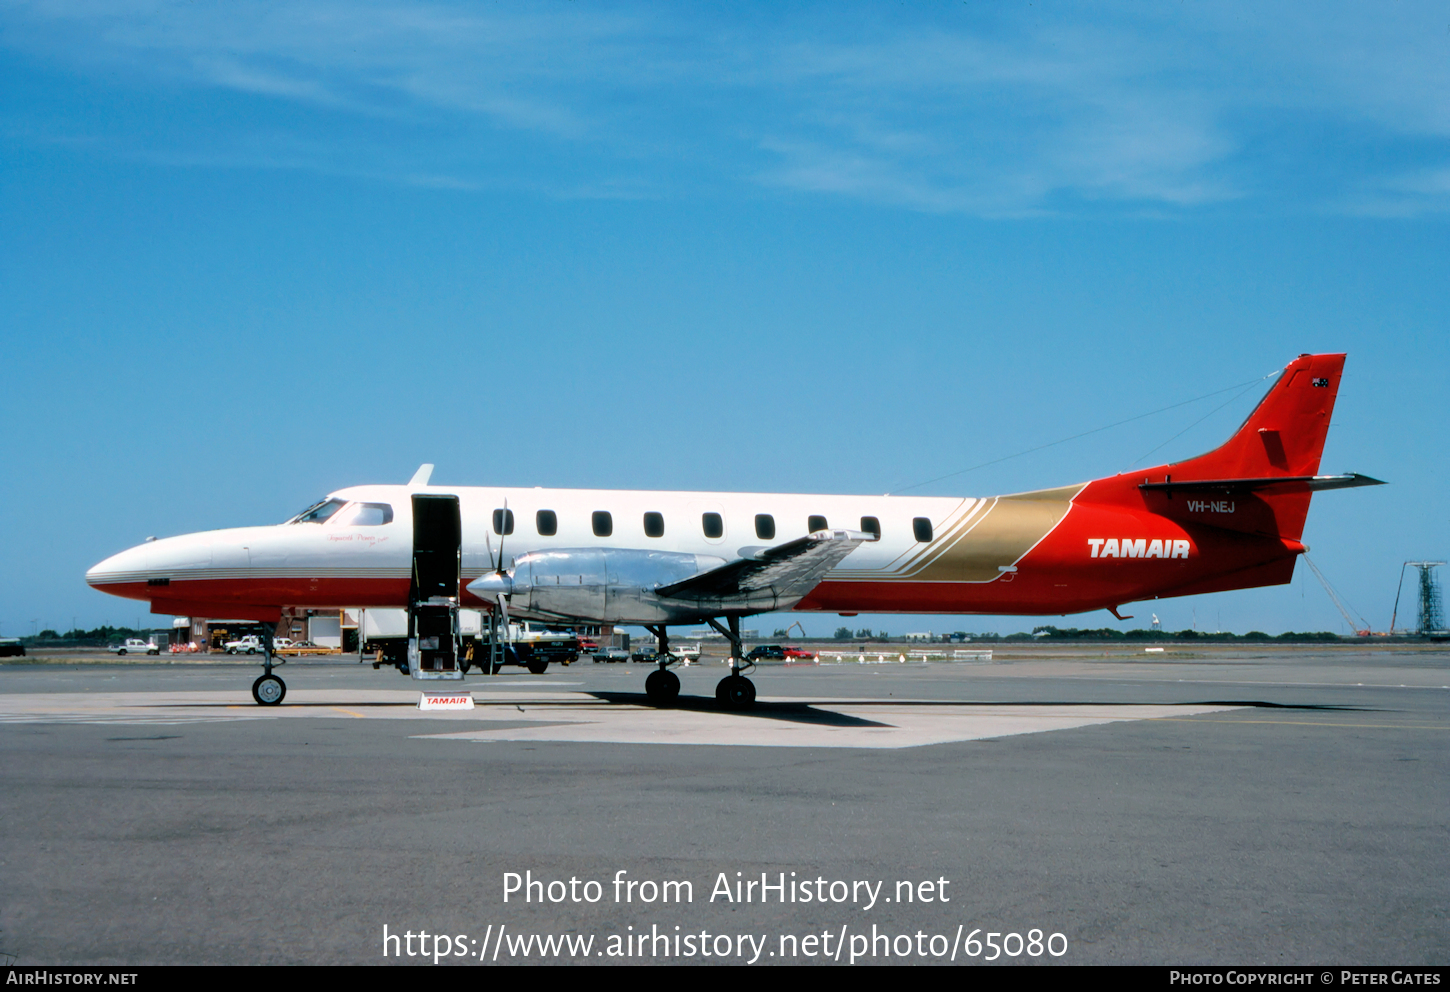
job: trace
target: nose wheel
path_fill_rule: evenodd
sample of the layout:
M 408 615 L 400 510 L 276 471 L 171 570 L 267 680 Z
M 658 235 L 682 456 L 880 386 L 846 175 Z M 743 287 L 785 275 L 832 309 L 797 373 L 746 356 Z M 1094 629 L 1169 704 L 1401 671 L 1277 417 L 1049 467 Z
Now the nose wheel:
M 253 683 L 252 694 L 257 704 L 265 706 L 272 706 L 280 704 L 285 696 L 286 686 L 282 679 L 273 673 L 273 648 L 276 623 L 264 623 L 262 624 L 263 658 L 264 674 Z
M 273 674 L 268 673 L 261 676 L 255 681 L 252 687 L 252 693 L 255 701 L 260 705 L 279 705 L 285 696 L 286 690 L 285 684 L 281 678 Z

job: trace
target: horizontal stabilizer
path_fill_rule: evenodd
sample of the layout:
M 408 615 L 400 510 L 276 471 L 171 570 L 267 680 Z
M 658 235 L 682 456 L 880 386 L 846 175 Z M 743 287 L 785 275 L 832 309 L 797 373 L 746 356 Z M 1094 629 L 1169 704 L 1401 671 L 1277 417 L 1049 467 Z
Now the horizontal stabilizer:
M 1142 483 L 1137 487 L 1142 490 L 1171 493 L 1180 492 L 1214 492 L 1228 494 L 1239 494 L 1269 490 L 1280 493 L 1299 492 L 1311 492 L 1387 484 L 1382 481 L 1355 472 L 1333 476 L 1291 476 L 1181 481 L 1168 481 L 1156 483 Z
M 662 599 L 713 600 L 753 599 L 763 594 L 772 594 L 780 600 L 800 599 L 816 586 L 825 575 L 861 543 L 878 539 L 876 535 L 857 531 L 836 530 L 816 532 L 808 536 L 774 547 L 740 549 L 743 557 L 654 591 Z

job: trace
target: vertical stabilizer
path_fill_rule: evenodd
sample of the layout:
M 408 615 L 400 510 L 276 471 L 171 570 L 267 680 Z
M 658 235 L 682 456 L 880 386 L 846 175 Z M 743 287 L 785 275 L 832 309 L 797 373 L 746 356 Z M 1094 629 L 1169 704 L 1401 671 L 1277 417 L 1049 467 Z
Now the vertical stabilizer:
M 1093 502 L 1145 509 L 1163 516 L 1225 529 L 1297 541 L 1302 535 L 1313 486 L 1300 481 L 1266 486 L 1268 479 L 1303 479 L 1317 475 L 1344 366 L 1345 354 L 1305 355 L 1290 363 L 1240 428 L 1222 446 L 1196 457 L 1091 482 L 1076 502 Z M 1218 509 L 1201 513 L 1205 499 L 1191 499 L 1179 490 L 1186 484 L 1201 481 L 1226 482 L 1236 480 L 1254 483 L 1242 487 L 1218 486 L 1218 490 L 1237 495 L 1212 505 Z

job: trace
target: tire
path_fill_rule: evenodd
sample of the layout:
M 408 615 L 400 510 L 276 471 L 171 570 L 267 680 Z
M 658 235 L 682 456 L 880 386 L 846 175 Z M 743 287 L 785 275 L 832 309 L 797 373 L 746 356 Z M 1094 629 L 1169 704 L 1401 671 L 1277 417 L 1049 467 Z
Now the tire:
M 680 691 L 680 683 L 678 678 L 674 673 L 667 670 L 657 669 L 646 678 L 645 691 L 649 702 L 653 705 L 661 707 L 668 706 L 674 703 Z
M 251 655 L 255 654 L 255 649 L 253 648 L 248 648 L 246 653 L 250 656 Z
M 252 687 L 252 693 L 255 701 L 260 705 L 267 706 L 280 704 L 285 696 L 286 690 L 285 683 L 276 675 L 264 674 L 255 681 Z
M 125 656 L 127 653 L 127 649 L 122 648 L 117 651 L 118 656 Z
M 754 707 L 756 696 L 754 685 L 748 678 L 736 675 L 725 676 L 717 685 L 716 698 L 723 708 L 735 710 L 746 710 Z
M 533 674 L 538 675 L 544 674 L 548 667 L 549 662 L 545 659 L 531 659 L 527 665 L 528 671 Z

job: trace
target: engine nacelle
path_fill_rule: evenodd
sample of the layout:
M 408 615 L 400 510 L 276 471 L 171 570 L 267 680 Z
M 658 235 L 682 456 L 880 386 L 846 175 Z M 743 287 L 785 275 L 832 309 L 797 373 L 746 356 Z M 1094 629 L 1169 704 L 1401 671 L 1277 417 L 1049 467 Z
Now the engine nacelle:
M 547 619 L 574 620 L 608 623 L 670 623 L 697 622 L 705 615 L 697 605 L 660 600 L 655 590 L 722 565 L 725 559 L 711 556 L 646 550 L 586 548 L 533 552 L 520 556 L 505 574 L 488 573 L 468 585 L 469 592 L 488 601 L 500 594 L 508 596 L 510 611 Z

